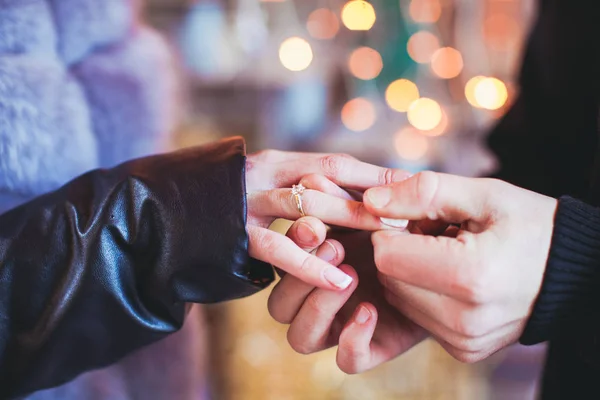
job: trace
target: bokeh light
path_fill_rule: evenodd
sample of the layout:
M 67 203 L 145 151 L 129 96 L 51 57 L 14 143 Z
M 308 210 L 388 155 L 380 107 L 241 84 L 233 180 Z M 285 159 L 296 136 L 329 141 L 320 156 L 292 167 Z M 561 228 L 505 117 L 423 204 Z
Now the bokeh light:
M 307 29 L 309 33 L 313 38 L 325 40 L 334 38 L 338 32 L 340 26 L 339 21 L 336 15 L 332 10 L 325 8 L 321 8 L 316 10 L 315 10 L 309 15 L 307 23 Z
M 298 37 L 292 37 L 285 40 L 281 45 L 279 51 L 279 58 L 284 67 L 292 71 L 301 71 L 307 68 L 311 63 L 313 59 L 313 54 L 311 46 L 306 40 Z
M 478 105 L 483 108 L 490 110 L 496 110 L 504 106 L 508 98 L 508 92 L 505 84 L 499 79 L 491 77 L 481 79 L 476 85 L 474 91 L 474 96 Z
M 465 86 L 465 96 L 467 100 L 472 106 L 477 108 L 481 108 L 481 106 L 479 105 L 475 96 L 475 87 L 476 89 L 478 83 L 486 77 L 482 76 L 476 76 L 468 80 Z
M 335 361 L 336 357 L 335 353 L 330 349 L 315 355 L 318 359 L 312 364 L 311 375 L 313 382 L 321 387 L 321 388 L 331 390 L 339 389 L 345 381 L 347 375 L 338 368 Z
M 428 98 L 421 98 L 414 101 L 410 106 L 407 113 L 409 123 L 419 130 L 426 131 L 432 130 L 440 124 L 442 120 L 442 110 L 439 104 L 435 100 Z
M 360 47 L 352 52 L 348 61 L 349 71 L 356 77 L 363 80 L 368 80 L 376 78 L 380 73 L 383 67 L 382 56 L 375 50 L 368 47 Z
M 279 356 L 279 345 L 268 335 L 266 333 L 257 331 L 249 333 L 243 336 L 238 340 L 237 347 L 241 350 L 242 358 L 254 367 L 258 367 L 268 363 L 269 358 Z
M 416 129 L 407 126 L 395 134 L 394 139 L 394 146 L 399 156 L 407 160 L 415 161 L 424 157 L 429 149 L 429 142 L 427 138 L 419 133 Z
M 341 17 L 344 24 L 349 30 L 364 31 L 371 29 L 376 20 L 376 14 L 372 5 L 366 1 L 360 0 L 349 0 L 344 6 L 342 10 Z
M 399 112 L 406 112 L 412 103 L 419 98 L 419 91 L 417 85 L 409 80 L 405 79 L 400 79 L 391 83 L 386 90 L 385 95 L 386 101 L 390 108 Z
M 435 51 L 431 59 L 431 67 L 433 72 L 439 77 L 445 79 L 449 79 L 454 78 L 460 74 L 464 65 L 461 53 L 457 50 L 451 47 L 444 47 Z
M 443 135 L 448 127 L 449 123 L 449 119 L 444 109 L 442 107 L 441 109 L 442 113 L 441 114 L 441 118 L 440 122 L 437 126 L 430 130 L 423 131 L 419 131 L 421 134 L 432 137 L 435 137 Z
M 346 103 L 342 109 L 341 114 L 342 122 L 347 129 L 357 132 L 365 131 L 375 124 L 376 114 L 374 105 L 367 99 L 360 97 L 351 100 Z
M 439 49 L 440 45 L 439 39 L 432 33 L 428 31 L 418 31 L 410 37 L 407 43 L 407 50 L 410 57 L 417 63 L 427 63 L 431 61 L 431 58 L 435 51 Z
M 409 7 L 409 12 L 410 16 L 415 22 L 422 23 L 434 23 L 438 21 L 440 17 L 442 12 L 442 8 L 439 0 L 412 0 Z

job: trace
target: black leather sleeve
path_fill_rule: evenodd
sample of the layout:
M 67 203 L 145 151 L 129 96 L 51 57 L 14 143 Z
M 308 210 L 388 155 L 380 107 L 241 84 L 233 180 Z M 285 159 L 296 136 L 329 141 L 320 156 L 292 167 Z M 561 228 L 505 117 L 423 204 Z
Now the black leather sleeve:
M 188 302 L 207 303 L 223 301 L 249 295 L 268 285 L 273 279 L 273 270 L 266 265 L 250 259 L 247 252 L 244 142 L 237 138 L 202 147 L 130 161 L 113 169 L 92 171 L 74 180 L 55 192 L 43 196 L 0 216 L 0 398 L 13 398 L 41 389 L 59 385 L 88 370 L 109 365 L 131 352 L 175 332 L 182 326 Z

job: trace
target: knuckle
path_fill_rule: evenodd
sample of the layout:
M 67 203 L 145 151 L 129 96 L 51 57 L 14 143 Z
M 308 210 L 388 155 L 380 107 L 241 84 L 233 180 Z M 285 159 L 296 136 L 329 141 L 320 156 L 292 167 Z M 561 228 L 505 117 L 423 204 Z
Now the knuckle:
M 278 247 L 278 245 L 277 241 L 274 236 L 275 235 L 265 234 L 261 234 L 257 239 L 258 244 L 263 250 L 266 254 L 270 254 L 276 251 Z
M 483 272 L 484 268 L 477 268 L 475 267 L 469 272 L 464 273 L 460 276 L 456 278 L 460 295 L 467 302 L 474 304 L 483 304 L 488 303 L 491 299 L 491 289 L 494 285 L 490 285 L 485 273 Z
M 288 342 L 294 351 L 300 354 L 306 355 L 314 353 L 317 349 L 312 345 L 305 340 L 296 338 L 295 331 L 291 328 L 289 328 L 287 336 Z
M 382 168 L 379 175 L 379 185 L 390 185 L 394 183 L 400 182 L 407 179 L 411 176 L 408 172 L 401 170 L 390 168 Z
M 349 344 L 348 338 L 344 338 L 344 333 L 342 333 L 342 337 L 340 337 L 340 342 L 337 359 L 338 366 L 345 374 L 356 374 L 364 372 L 367 368 L 364 367 L 365 361 L 369 359 L 368 351 L 356 348 Z
M 463 363 L 468 364 L 473 364 L 477 362 L 481 361 L 482 357 L 479 353 L 470 352 L 468 351 L 456 350 L 451 353 L 451 354 L 455 359 Z
M 489 188 L 492 192 L 495 191 L 504 191 L 510 185 L 506 183 L 506 182 L 499 179 L 493 178 L 481 178 L 480 182 L 482 183 Z
M 325 313 L 325 305 L 323 301 L 318 297 L 320 296 L 312 295 L 307 298 L 305 302 L 305 306 L 310 310 L 310 314 L 315 316 L 319 316 Z
M 476 338 L 482 336 L 485 332 L 485 328 L 483 319 L 479 313 L 472 311 L 464 312 L 458 315 L 455 321 L 455 324 L 453 328 L 454 331 L 468 338 Z M 471 344 L 468 341 L 467 344 Z
M 364 221 L 367 212 L 363 202 L 359 202 L 361 203 L 354 202 L 350 204 L 350 209 L 349 222 L 355 226 L 361 226 Z
M 416 189 L 417 191 L 416 196 L 418 203 L 424 210 L 435 209 L 435 205 L 440 183 L 439 177 L 437 173 L 429 171 L 424 171 L 416 174 Z
M 380 172 L 379 183 L 382 185 L 389 185 L 395 182 L 395 173 L 393 169 L 389 168 L 385 168 Z
M 351 157 L 345 154 L 330 154 L 322 157 L 320 161 L 322 170 L 325 176 L 332 177 L 337 176 Z

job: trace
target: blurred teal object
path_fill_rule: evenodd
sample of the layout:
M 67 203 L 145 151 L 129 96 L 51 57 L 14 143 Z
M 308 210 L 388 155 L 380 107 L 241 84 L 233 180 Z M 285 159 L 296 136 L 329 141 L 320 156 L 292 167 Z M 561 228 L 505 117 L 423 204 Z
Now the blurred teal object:
M 390 83 L 400 78 L 413 78 L 417 71 L 417 65 L 410 57 L 407 51 L 407 43 L 411 33 L 405 22 L 399 0 L 379 0 L 372 2 L 377 14 L 377 21 L 373 29 L 363 36 L 362 45 L 372 47 L 381 54 L 383 62 L 383 68 L 380 74 L 375 80 L 376 84 L 380 91 L 384 91 Z
M 190 9 L 183 22 L 180 37 L 180 45 L 185 65 L 195 73 L 202 77 L 211 78 L 228 72 L 222 69 L 227 63 L 232 43 L 228 42 L 226 33 L 228 29 L 227 15 L 220 4 L 215 2 L 199 2 Z
M 322 132 L 328 120 L 328 110 L 327 103 L 328 95 L 326 83 L 318 77 L 311 77 L 296 81 L 284 87 L 264 105 L 267 111 L 263 123 L 263 134 L 270 147 L 275 147 L 279 149 L 291 149 L 308 151 Z

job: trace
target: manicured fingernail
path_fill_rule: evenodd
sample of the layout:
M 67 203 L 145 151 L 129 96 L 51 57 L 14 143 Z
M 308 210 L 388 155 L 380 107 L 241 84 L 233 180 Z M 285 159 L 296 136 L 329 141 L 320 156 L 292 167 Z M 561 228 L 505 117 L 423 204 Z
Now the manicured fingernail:
M 308 223 L 300 222 L 297 227 L 297 235 L 300 240 L 305 244 L 310 244 L 314 243 L 319 239 L 316 233 Z
M 364 306 L 360 306 L 358 311 L 356 314 L 355 318 L 355 322 L 362 325 L 366 323 L 371 317 L 371 312 Z
M 392 193 L 390 188 L 384 187 L 375 188 L 371 189 L 366 192 L 366 196 L 371 204 L 376 208 L 382 208 L 386 206 L 390 202 Z
M 316 254 L 319 258 L 327 262 L 331 262 L 337 258 L 338 253 L 334 245 L 327 241 L 321 246 L 320 246 Z
M 352 278 L 343 272 L 339 269 L 335 267 L 331 267 L 324 271 L 324 276 L 327 281 L 338 288 L 343 289 L 347 288 L 352 282 Z
M 393 228 L 406 229 L 408 226 L 409 221 L 408 220 L 400 219 L 380 218 L 381 222 L 385 225 Z

